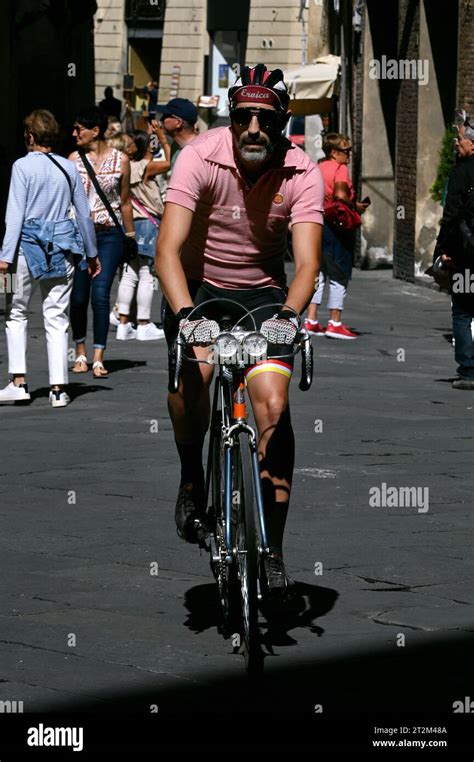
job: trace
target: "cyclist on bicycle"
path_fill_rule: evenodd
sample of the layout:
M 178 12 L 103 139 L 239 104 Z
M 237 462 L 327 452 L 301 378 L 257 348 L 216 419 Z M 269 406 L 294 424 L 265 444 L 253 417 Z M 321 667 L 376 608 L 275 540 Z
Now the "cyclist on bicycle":
M 322 232 L 324 185 L 319 169 L 304 152 L 281 136 L 290 116 L 288 94 L 281 70 L 268 71 L 262 63 L 252 68 L 245 67 L 229 93 L 231 127 L 211 129 L 184 147 L 177 161 L 168 187 L 166 203 L 157 245 L 156 270 L 167 302 L 162 319 L 170 348 L 181 330 L 196 358 L 207 359 L 210 349 L 200 345 L 211 343 L 219 332 L 218 319 L 230 310 L 224 302 L 219 312 L 214 306 L 198 319 L 187 319 L 194 307 L 211 298 L 232 298 L 249 310 L 272 303 L 274 307 L 254 313 L 257 325 L 269 340 L 268 357 L 287 354 L 297 332 L 298 322 L 294 311 L 301 313 L 310 301 L 318 278 Z M 292 371 L 292 361 L 272 359 L 247 369 L 246 381 L 258 432 L 264 511 L 271 554 L 265 562 L 270 593 L 284 591 L 287 581 L 282 551 L 294 463 L 294 440 L 287 394 Z M 189 542 L 199 542 L 205 530 L 204 479 L 202 452 L 210 414 L 209 388 L 213 373 L 212 365 L 184 363 L 178 392 L 169 394 L 168 405 L 181 465 L 181 479 L 175 513 L 178 534 Z M 295 271 L 291 286 L 287 290 L 284 266 L 289 223 L 291 224 Z M 242 316 L 233 312 L 236 321 Z

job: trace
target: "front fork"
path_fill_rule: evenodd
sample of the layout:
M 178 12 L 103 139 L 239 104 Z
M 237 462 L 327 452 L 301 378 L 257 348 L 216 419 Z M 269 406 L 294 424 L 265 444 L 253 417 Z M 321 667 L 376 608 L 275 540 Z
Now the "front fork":
M 238 421 L 227 429 L 225 436 L 225 449 L 224 458 L 225 480 L 224 506 L 225 526 L 226 563 L 232 563 L 233 557 L 233 550 L 231 529 L 232 523 L 233 490 L 232 475 L 232 457 L 234 449 L 238 447 L 238 436 L 241 431 L 248 432 L 253 478 L 253 485 L 261 538 L 260 550 L 263 554 L 268 552 L 268 545 L 264 514 L 263 499 L 261 486 L 260 469 L 258 458 L 256 435 L 254 429 L 244 421 Z

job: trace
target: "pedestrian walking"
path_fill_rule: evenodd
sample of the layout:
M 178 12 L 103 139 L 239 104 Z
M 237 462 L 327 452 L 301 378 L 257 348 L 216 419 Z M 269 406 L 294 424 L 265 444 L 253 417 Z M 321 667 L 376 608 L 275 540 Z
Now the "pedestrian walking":
M 143 89 L 144 93 L 148 98 L 148 108 L 147 108 L 149 116 L 155 117 L 157 105 L 158 93 L 158 81 L 149 81 Z
M 360 224 L 359 214 L 365 212 L 368 202 L 356 202 L 355 195 L 348 169 L 352 149 L 348 136 L 336 133 L 328 133 L 323 142 L 323 148 L 326 158 L 319 165 L 325 184 L 325 219 L 323 231 L 322 257 L 318 288 L 315 292 L 309 305 L 305 325 L 308 331 L 314 335 L 337 339 L 354 340 L 359 336 L 342 323 L 342 314 L 349 281 L 351 277 L 355 242 L 355 233 L 354 224 Z M 325 329 L 318 319 L 318 309 L 321 304 L 326 283 L 329 287 L 327 306 L 331 316 Z M 335 226 L 328 218 L 328 211 L 333 209 L 335 203 L 338 208 L 339 218 Z
M 165 161 L 154 161 L 150 140 L 150 135 L 143 131 L 136 130 L 128 134 L 127 154 L 131 163 L 131 177 L 130 181 L 132 206 L 138 253 L 124 268 L 117 295 L 117 302 L 120 322 L 117 328 L 117 340 L 153 340 L 164 338 L 164 331 L 158 328 L 151 320 L 151 311 L 154 289 L 152 266 L 156 251 L 156 241 L 163 210 L 163 204 L 156 178 L 170 169 L 170 148 L 161 127 L 155 122 L 156 136 L 164 148 L 165 154 Z M 133 328 L 130 321 L 130 310 L 135 292 L 137 305 L 137 329 Z
M 464 113 L 456 128 L 455 144 L 458 155 L 458 161 L 448 174 L 447 191 L 441 225 L 434 253 L 434 262 L 440 257 L 442 264 L 449 270 L 455 357 L 458 377 L 452 384 L 454 389 L 474 390 L 474 342 L 471 329 L 471 324 L 474 317 L 474 296 L 471 277 L 474 264 L 474 120 Z
M 173 98 L 166 104 L 162 106 L 158 105 L 157 110 L 160 115 L 160 122 L 167 136 L 171 138 L 173 145 L 171 164 L 171 172 L 182 148 L 194 139 L 197 134 L 196 124 L 198 117 L 197 107 L 190 100 L 182 98 Z
M 105 113 L 107 117 L 113 117 L 115 121 L 120 121 L 121 117 L 122 106 L 122 102 L 118 99 L 114 97 L 113 92 L 113 88 L 109 86 L 104 89 L 104 99 L 100 101 L 99 108 Z
M 31 399 L 26 379 L 26 359 L 27 331 L 30 300 L 38 285 L 41 293 L 44 327 L 46 336 L 50 387 L 49 400 L 52 407 L 65 407 L 70 401 L 64 387 L 68 381 L 67 353 L 69 320 L 68 313 L 75 268 L 94 282 L 100 274 L 100 264 L 97 258 L 96 238 L 84 189 L 76 168 L 73 164 L 52 150 L 60 132 L 57 121 L 49 111 L 40 109 L 32 112 L 24 121 L 24 138 L 28 154 L 13 164 L 6 216 L 6 230 L 0 257 L 0 274 L 12 273 L 14 286 L 7 294 L 6 311 L 6 333 L 8 352 L 8 364 L 11 381 L 0 393 L 0 403 L 24 402 Z M 76 221 L 70 216 L 73 208 Z
M 107 126 L 107 118 L 100 109 L 93 107 L 82 111 L 77 115 L 73 131 L 79 149 L 68 157 L 75 162 L 87 196 L 97 239 L 97 246 L 102 268 L 100 275 L 92 280 L 86 271 L 76 271 L 71 300 L 71 321 L 76 349 L 76 356 L 73 372 L 80 373 L 89 371 L 86 351 L 87 313 L 90 299 L 93 313 L 93 343 L 94 351 L 92 367 L 93 376 L 97 378 L 106 377 L 108 373 L 103 363 L 109 329 L 110 293 L 115 275 L 123 257 L 123 243 L 124 231 L 115 224 L 114 217 L 124 226 L 126 236 L 135 238 L 132 207 L 130 197 L 130 163 L 126 154 L 107 145 L 104 136 Z

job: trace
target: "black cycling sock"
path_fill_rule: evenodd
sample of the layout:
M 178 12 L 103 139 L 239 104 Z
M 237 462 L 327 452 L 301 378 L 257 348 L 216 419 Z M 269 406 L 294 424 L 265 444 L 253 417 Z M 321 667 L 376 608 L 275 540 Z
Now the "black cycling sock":
M 271 504 L 265 503 L 264 510 L 265 522 L 267 533 L 267 539 L 270 550 L 282 553 L 283 537 L 288 513 L 289 501 L 281 502 L 276 502 L 272 501 Z
M 202 454 L 204 442 L 204 436 L 196 442 L 183 444 L 176 441 L 176 445 L 181 463 L 181 477 L 180 486 L 187 484 L 192 484 L 194 494 L 204 494 L 205 481 L 204 480 L 204 472 L 202 460 Z

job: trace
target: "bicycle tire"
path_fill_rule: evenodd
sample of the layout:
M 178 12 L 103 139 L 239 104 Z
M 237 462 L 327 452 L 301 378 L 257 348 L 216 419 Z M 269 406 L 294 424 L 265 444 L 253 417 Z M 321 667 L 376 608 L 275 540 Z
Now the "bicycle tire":
M 258 558 L 257 535 L 255 517 L 253 476 L 248 436 L 246 432 L 240 432 L 239 437 L 239 442 L 237 463 L 239 491 L 239 506 L 236 536 L 237 554 L 237 565 L 240 587 L 241 610 L 242 616 L 243 646 L 246 669 L 250 677 L 257 677 L 263 670 L 263 654 L 260 643 L 258 620 L 258 597 L 257 593 L 258 579 Z
M 212 452 L 210 453 L 211 459 L 211 488 L 213 519 L 215 523 L 215 535 L 217 547 L 222 556 L 225 546 L 224 506 L 223 501 L 224 481 L 222 435 L 221 428 L 222 415 L 220 411 L 216 415 Z M 239 630 L 237 582 L 237 575 L 235 565 L 227 565 L 224 560 L 214 562 L 211 556 L 211 569 L 217 583 L 222 617 L 222 625 L 220 629 L 225 638 L 229 638 Z M 235 536 L 235 531 L 231 534 Z

